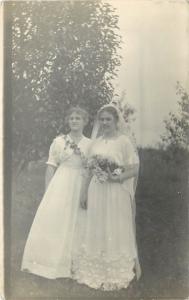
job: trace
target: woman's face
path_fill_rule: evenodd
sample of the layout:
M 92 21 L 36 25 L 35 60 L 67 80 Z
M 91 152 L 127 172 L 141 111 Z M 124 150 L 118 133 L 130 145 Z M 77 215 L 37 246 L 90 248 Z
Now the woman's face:
M 100 125 L 103 131 L 103 133 L 110 133 L 114 131 L 115 131 L 116 127 L 116 125 L 117 121 L 116 123 L 114 116 L 110 113 L 105 111 L 100 114 L 99 119 Z
M 85 123 L 84 125 L 84 120 L 82 116 L 76 112 L 74 112 L 69 116 L 68 120 L 68 124 L 70 128 L 71 131 L 83 131 L 84 127 Z

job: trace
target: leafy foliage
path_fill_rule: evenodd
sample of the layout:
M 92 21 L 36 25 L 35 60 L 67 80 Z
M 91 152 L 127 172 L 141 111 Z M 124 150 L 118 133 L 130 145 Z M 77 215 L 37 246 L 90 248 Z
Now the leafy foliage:
M 67 129 L 64 122 L 66 110 L 70 104 L 84 106 L 89 112 L 92 117 L 86 131 L 86 135 L 90 132 L 94 114 L 102 104 L 107 103 L 114 97 L 114 89 L 112 83 L 120 63 L 119 49 L 121 44 L 121 38 L 119 34 L 118 17 L 114 8 L 109 4 L 98 1 L 66 1 L 62 2 L 24 1 L 12 2 L 12 60 L 13 82 L 13 151 L 15 163 L 22 165 L 30 160 L 39 158 L 43 156 L 54 136 Z
M 162 140 L 165 146 L 174 150 L 180 149 L 184 149 L 188 151 L 189 151 L 189 95 L 179 83 L 177 83 L 177 95 L 179 95 L 181 99 L 178 103 L 179 107 L 179 112 L 177 115 L 171 112 L 169 114 L 169 119 L 168 119 L 164 121 L 165 125 L 166 133 L 163 137 L 162 135 Z

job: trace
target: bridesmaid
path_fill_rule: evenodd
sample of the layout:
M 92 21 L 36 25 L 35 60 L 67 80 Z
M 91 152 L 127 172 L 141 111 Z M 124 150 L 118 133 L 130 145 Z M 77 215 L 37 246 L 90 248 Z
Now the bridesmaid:
M 79 207 L 80 195 L 82 180 L 83 163 L 87 154 L 91 141 L 83 135 L 83 130 L 88 121 L 88 115 L 86 111 L 79 107 L 73 107 L 67 113 L 67 120 L 70 130 L 69 134 L 56 137 L 50 146 L 49 157 L 47 162 L 46 179 L 46 191 L 40 204 L 33 222 L 26 244 L 23 257 L 21 269 L 43 277 L 53 279 L 63 277 L 71 277 L 72 255 L 72 246 L 78 211 Z

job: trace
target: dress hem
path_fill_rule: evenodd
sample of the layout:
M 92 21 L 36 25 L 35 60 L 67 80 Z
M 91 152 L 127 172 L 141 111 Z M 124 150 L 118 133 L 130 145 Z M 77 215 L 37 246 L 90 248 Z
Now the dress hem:
M 68 270 L 68 272 L 60 272 L 62 273 L 58 275 L 56 270 L 53 268 L 47 267 L 43 265 L 37 263 L 27 262 L 28 263 L 24 263 L 21 268 L 21 271 L 29 273 L 43 277 L 49 279 L 67 278 L 71 278 L 71 274 Z

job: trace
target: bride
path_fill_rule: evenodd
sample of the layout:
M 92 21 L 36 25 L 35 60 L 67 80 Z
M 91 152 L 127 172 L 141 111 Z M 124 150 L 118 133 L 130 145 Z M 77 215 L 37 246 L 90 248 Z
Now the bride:
M 133 144 L 126 134 L 125 130 L 126 126 L 120 111 L 114 104 L 109 104 L 104 106 L 99 110 L 93 132 L 93 137 L 97 137 L 93 142 L 90 148 L 89 155 L 89 170 L 90 174 L 82 191 L 83 195 L 81 202 L 82 207 L 87 209 L 87 214 L 85 230 L 85 236 L 81 247 L 75 246 L 73 269 L 73 276 L 79 283 L 83 283 L 94 289 L 112 290 L 126 288 L 135 276 L 140 277 L 140 268 L 137 251 L 135 231 L 135 201 L 134 201 L 136 182 L 139 166 L 139 160 L 137 152 Z M 112 171 L 110 170 L 111 164 L 106 161 L 113 162 L 117 167 Z M 104 170 L 107 163 L 106 173 Z
M 72 248 L 80 198 L 80 191 L 82 183 L 83 174 L 82 173 L 83 167 L 82 163 L 85 159 L 91 141 L 83 135 L 83 130 L 88 121 L 88 116 L 86 111 L 78 107 L 74 107 L 69 110 L 67 115 L 67 119 L 70 130 L 69 134 L 60 136 L 54 139 L 50 147 L 49 156 L 47 163 L 46 178 L 46 191 L 40 204 L 33 222 L 26 244 L 23 257 L 21 269 L 43 277 L 53 279 L 61 277 L 71 277 L 72 255 Z

